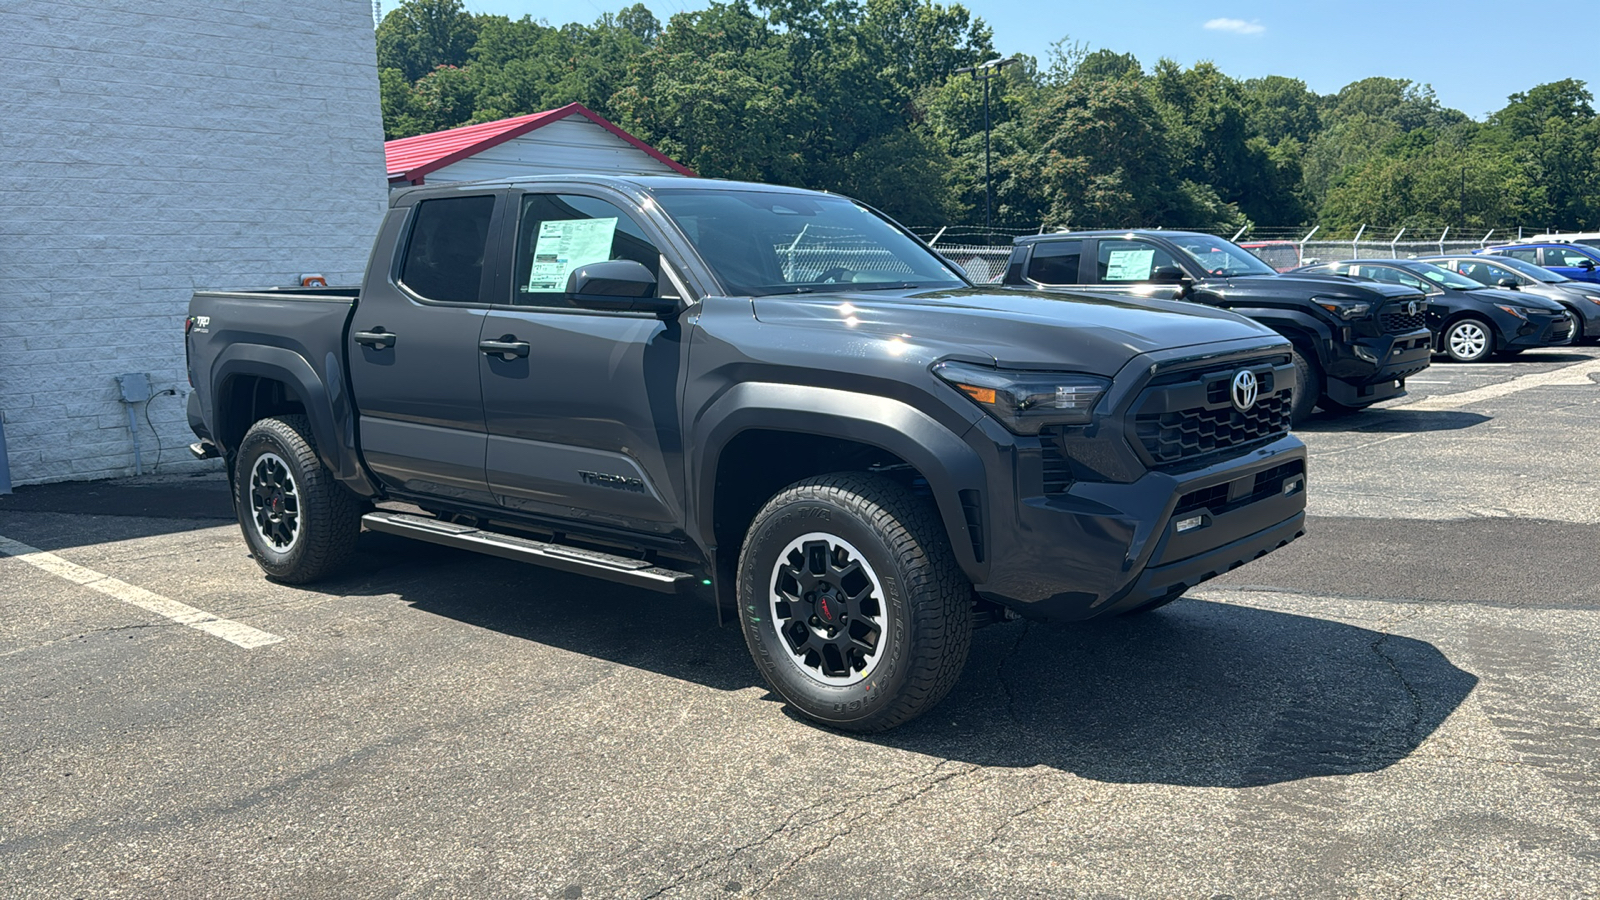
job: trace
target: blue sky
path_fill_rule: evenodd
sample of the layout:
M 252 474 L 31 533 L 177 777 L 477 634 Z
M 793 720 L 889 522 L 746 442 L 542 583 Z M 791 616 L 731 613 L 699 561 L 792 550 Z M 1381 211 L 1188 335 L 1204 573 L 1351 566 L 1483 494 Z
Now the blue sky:
M 1600 19 L 1600 8 L 1572 0 L 1523 6 L 1465 0 L 1347 0 L 1252 2 L 1193 0 L 1186 2 L 1041 2 L 1037 0 L 975 0 L 964 5 L 993 28 L 999 52 L 1031 54 L 1043 61 L 1052 42 L 1063 37 L 1137 56 L 1147 69 L 1160 57 L 1171 57 L 1186 66 L 1209 58 L 1232 77 L 1245 78 L 1274 74 L 1300 78 L 1313 90 L 1328 94 L 1357 79 L 1379 74 L 1432 84 L 1441 102 L 1478 119 L 1504 105 L 1507 96 L 1541 83 L 1572 77 L 1587 81 L 1592 92 L 1600 88 L 1600 45 L 1595 42 L 1594 20 Z M 594 21 L 601 13 L 621 9 L 633 0 L 464 0 L 468 10 L 520 17 L 527 14 L 554 24 Z M 706 0 L 643 0 L 664 23 L 673 12 L 706 7 Z M 384 0 L 385 12 L 396 3 Z

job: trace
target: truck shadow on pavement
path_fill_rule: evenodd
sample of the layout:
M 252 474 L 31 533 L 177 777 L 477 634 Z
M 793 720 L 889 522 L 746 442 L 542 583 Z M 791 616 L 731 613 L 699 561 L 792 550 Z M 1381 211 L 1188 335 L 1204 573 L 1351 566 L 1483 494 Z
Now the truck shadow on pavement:
M 1463 701 L 1478 682 L 1428 643 L 1323 619 L 1229 604 L 1186 599 L 1146 616 L 1073 627 L 1014 622 L 977 631 L 967 668 L 951 695 L 930 713 L 889 733 L 854 740 L 982 766 L 1027 767 L 1042 765 L 1105 782 L 1241 787 L 1381 770 L 1409 756 Z M 717 628 L 709 605 L 369 533 L 357 569 L 371 574 L 319 587 L 341 595 L 396 595 L 416 609 L 537 643 L 725 691 L 764 687 L 735 624 Z M 736 702 L 782 702 L 769 691 L 762 699 Z
M 1295 433 L 1419 433 L 1464 430 L 1490 421 L 1493 417 L 1472 412 L 1431 410 L 1411 410 L 1403 407 L 1395 409 L 1370 409 L 1351 414 L 1318 413 L 1310 419 L 1294 427 Z

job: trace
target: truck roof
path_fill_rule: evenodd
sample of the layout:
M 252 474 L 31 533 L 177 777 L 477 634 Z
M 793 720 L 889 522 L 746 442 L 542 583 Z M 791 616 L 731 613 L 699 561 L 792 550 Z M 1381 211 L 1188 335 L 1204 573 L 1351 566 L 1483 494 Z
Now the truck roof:
M 733 181 L 710 178 L 690 178 L 672 175 L 619 175 L 574 173 L 557 175 L 524 176 L 512 178 L 415 186 L 395 192 L 397 197 L 428 191 L 447 192 L 459 190 L 478 190 L 489 187 L 525 187 L 551 183 L 568 184 L 576 183 L 647 190 L 689 188 L 701 190 L 736 190 L 787 193 L 832 193 L 798 188 L 750 182 Z
M 1055 239 L 1109 236 L 1156 236 L 1160 237 L 1183 236 L 1193 236 L 1216 237 L 1207 233 L 1181 230 L 1146 229 L 1103 229 L 1099 230 L 1059 232 L 1014 238 L 1014 244 L 1027 244 Z

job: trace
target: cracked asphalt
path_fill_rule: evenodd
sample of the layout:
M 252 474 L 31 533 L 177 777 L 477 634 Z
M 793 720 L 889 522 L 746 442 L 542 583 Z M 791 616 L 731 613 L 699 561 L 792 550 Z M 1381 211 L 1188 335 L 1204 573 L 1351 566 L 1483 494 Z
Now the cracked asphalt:
M 962 681 L 934 712 L 890 734 L 862 739 L 797 721 L 760 682 L 736 628 L 718 628 L 708 607 L 370 533 L 348 575 L 306 590 L 267 583 L 246 554 L 217 475 L 24 488 L 0 500 L 0 534 L 131 585 L 284 638 L 249 651 L 7 556 L 0 566 L 0 897 L 1331 897 L 1579 897 L 1600 894 L 1600 464 L 1600 350 L 1564 348 L 1489 367 L 1437 364 L 1412 382 L 1412 396 L 1351 417 L 1319 417 L 1300 432 L 1311 448 L 1311 534 L 1149 616 L 1078 627 L 1014 623 L 979 630 Z M 1522 390 L 1512 379 L 1563 371 Z

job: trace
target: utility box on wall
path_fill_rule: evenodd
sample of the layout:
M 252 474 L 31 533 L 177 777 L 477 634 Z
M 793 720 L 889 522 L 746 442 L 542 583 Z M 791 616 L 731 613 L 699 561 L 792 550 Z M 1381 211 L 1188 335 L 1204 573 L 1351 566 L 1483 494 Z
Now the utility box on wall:
M 296 284 L 300 272 L 321 272 L 333 283 L 358 281 L 388 199 L 371 6 L 346 0 L 283 0 L 269 5 L 245 0 L 112 0 L 96 3 L 14 0 L 0 5 L 0 61 L 7 73 L 0 178 L 0 402 L 7 410 L 11 476 L 18 484 L 134 474 L 136 437 L 147 470 L 158 455 L 162 472 L 204 466 L 182 450 L 188 443 L 183 327 L 189 295 L 197 288 L 234 289 Z M 130 401 L 114 376 L 148 372 L 147 397 Z

